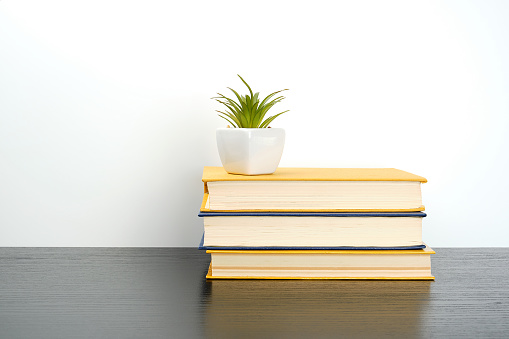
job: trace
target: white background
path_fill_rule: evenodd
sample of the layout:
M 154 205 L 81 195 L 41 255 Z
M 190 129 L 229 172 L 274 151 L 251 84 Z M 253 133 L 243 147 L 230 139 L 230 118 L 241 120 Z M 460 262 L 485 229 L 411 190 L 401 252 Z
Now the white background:
M 204 165 L 220 165 L 215 143 L 215 129 L 226 125 L 214 112 L 220 105 L 209 99 L 217 92 L 227 94 L 226 86 L 245 91 L 236 74 L 242 75 L 255 90 L 265 94 L 287 87 L 286 98 L 272 113 L 291 109 L 271 125 L 286 128 L 287 139 L 280 167 L 394 167 L 426 177 L 429 182 L 423 186 L 423 198 L 428 216 L 424 221 L 424 239 L 430 246 L 509 246 L 508 188 L 509 106 L 509 1 L 90 1 L 0 1 L 0 246 L 197 246 L 203 226 L 197 215 L 203 192 L 201 173 Z

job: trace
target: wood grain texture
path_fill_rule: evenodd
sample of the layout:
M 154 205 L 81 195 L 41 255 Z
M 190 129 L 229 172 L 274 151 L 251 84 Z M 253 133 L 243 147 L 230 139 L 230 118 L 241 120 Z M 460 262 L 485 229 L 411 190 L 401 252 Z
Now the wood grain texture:
M 208 281 L 204 279 L 210 260 L 209 255 L 192 248 L 0 248 L 0 338 L 312 338 L 363 338 L 496 337 L 505 338 L 509 329 L 509 248 L 475 249 L 435 249 L 436 254 L 432 256 L 432 271 L 437 281 L 270 281 L 224 280 Z

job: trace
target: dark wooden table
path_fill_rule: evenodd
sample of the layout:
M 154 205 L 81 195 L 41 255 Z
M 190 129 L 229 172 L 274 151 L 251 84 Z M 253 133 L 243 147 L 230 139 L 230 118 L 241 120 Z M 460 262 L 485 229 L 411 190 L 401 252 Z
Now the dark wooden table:
M 436 282 L 414 281 L 245 281 L 240 280 L 206 281 L 204 277 L 209 263 L 209 255 L 192 248 L 0 248 L 0 338 L 337 338 L 470 337 L 474 338 L 509 337 L 509 248 L 448 249 L 440 247 L 432 258 L 432 271 L 436 278 Z

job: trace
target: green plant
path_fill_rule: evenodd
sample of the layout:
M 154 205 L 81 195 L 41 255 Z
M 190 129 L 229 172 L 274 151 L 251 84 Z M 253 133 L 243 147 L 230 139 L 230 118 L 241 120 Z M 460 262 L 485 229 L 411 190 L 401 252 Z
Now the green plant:
M 228 87 L 235 95 L 238 101 L 238 102 L 225 96 L 220 93 L 216 93 L 220 96 L 211 98 L 226 106 L 226 111 L 221 111 L 217 110 L 219 116 L 227 121 L 235 128 L 267 128 L 269 125 L 275 118 L 289 110 L 284 111 L 275 115 L 271 116 L 264 120 L 264 118 L 268 111 L 277 103 L 283 100 L 286 97 L 280 96 L 270 100 L 276 94 L 289 89 L 280 90 L 270 94 L 260 102 L 259 97 L 259 92 L 254 94 L 249 86 L 239 74 L 239 77 L 249 90 L 249 94 L 243 96 L 238 94 L 236 91 Z

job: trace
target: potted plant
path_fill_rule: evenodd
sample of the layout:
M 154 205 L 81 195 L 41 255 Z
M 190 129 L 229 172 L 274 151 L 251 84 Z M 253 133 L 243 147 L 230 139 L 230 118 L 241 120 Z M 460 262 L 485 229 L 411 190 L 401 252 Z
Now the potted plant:
M 217 97 L 212 98 L 226 107 L 224 111 L 218 111 L 220 116 L 231 124 L 232 128 L 219 128 L 216 132 L 217 145 L 221 161 L 225 170 L 229 173 L 235 174 L 252 175 L 269 174 L 274 173 L 278 166 L 283 150 L 285 138 L 285 131 L 281 128 L 271 128 L 270 124 L 274 119 L 288 110 L 269 117 L 265 119 L 267 112 L 277 103 L 285 98 L 281 96 L 273 97 L 277 94 L 288 89 L 281 90 L 270 94 L 260 101 L 259 92 L 254 93 L 244 79 L 238 75 L 250 92 L 245 95 L 240 95 L 234 90 L 228 87 L 235 95 L 237 100 L 229 98 L 219 93 Z

